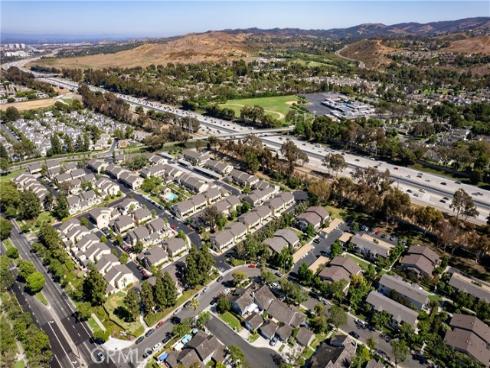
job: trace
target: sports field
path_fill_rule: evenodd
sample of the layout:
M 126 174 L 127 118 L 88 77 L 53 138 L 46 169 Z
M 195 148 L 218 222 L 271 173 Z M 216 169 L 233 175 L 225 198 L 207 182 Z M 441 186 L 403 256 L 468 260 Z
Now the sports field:
M 289 110 L 292 104 L 298 101 L 298 97 L 294 95 L 290 95 L 286 96 L 262 97 L 253 98 L 228 100 L 225 104 L 221 104 L 220 107 L 225 107 L 230 108 L 234 110 L 237 117 L 240 115 L 240 109 L 246 106 L 259 106 L 264 108 L 266 114 L 269 114 L 275 118 L 282 121 L 285 117 Z

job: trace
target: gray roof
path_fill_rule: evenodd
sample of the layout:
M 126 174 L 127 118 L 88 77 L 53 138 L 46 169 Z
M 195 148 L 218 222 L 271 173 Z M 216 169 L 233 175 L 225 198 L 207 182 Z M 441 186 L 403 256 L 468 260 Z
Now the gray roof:
M 304 327 L 300 327 L 297 333 L 296 338 L 297 342 L 301 345 L 304 346 L 308 346 L 314 336 L 314 333 L 310 330 Z
M 349 257 L 339 256 L 335 256 L 331 261 L 329 265 L 332 266 L 340 267 L 344 269 L 348 272 L 350 276 L 358 274 L 360 274 L 362 270 L 354 260 L 353 260 Z
M 162 259 L 167 259 L 168 257 L 167 253 L 163 248 L 159 246 L 155 246 L 144 251 L 140 256 L 141 259 L 146 258 L 151 265 L 159 263 Z
M 272 237 L 274 238 L 269 238 L 263 241 L 264 245 L 265 244 L 275 252 L 280 254 L 283 249 L 288 248 L 289 245 L 287 241 L 280 237 Z
M 485 287 L 483 283 L 478 284 L 473 280 L 455 272 L 452 276 L 448 284 L 459 290 L 467 293 L 475 297 L 488 303 L 490 303 L 490 287 Z
M 291 335 L 293 330 L 291 326 L 284 324 L 286 325 L 281 326 L 276 332 L 276 334 L 282 341 L 286 341 Z
M 287 229 L 281 229 L 276 231 L 274 234 L 275 237 L 280 237 L 287 241 L 289 245 L 293 246 L 299 242 L 299 239 L 295 231 L 285 228 Z
M 414 327 L 416 326 L 418 314 L 411 309 L 391 299 L 376 291 L 371 291 L 366 299 L 367 303 L 371 304 L 376 311 L 384 311 L 391 315 L 395 321 L 399 323 L 404 322 Z
M 256 291 L 254 295 L 255 299 L 255 303 L 259 306 L 259 308 L 263 310 L 268 309 L 271 304 L 276 298 L 272 292 L 266 284 Z
M 136 220 L 138 221 L 152 216 L 151 212 L 145 207 L 143 207 L 136 210 L 133 215 L 135 219 Z
M 233 233 L 232 233 L 228 230 L 222 230 L 212 235 L 212 239 L 213 238 L 215 243 L 220 247 L 224 245 L 229 243 L 234 237 Z
M 176 237 L 166 241 L 165 244 L 167 248 L 168 252 L 174 254 L 186 248 L 186 244 L 185 240 L 177 237 Z
M 234 305 L 235 305 L 243 312 L 246 308 L 252 304 L 253 304 L 254 300 L 249 290 L 246 290 L 233 301 Z
M 278 328 L 278 324 L 273 321 L 271 321 L 269 320 L 260 327 L 260 332 L 267 338 L 272 338 L 275 334 Z
M 246 320 L 247 323 L 253 331 L 259 328 L 264 322 L 264 320 L 262 316 L 258 313 L 252 313 Z
M 403 296 L 409 299 L 417 302 L 423 305 L 429 303 L 429 293 L 422 289 L 420 286 L 409 283 L 398 277 L 386 274 L 384 274 L 379 281 L 379 285 L 387 288 L 394 291 Z
M 385 258 L 389 256 L 390 250 L 396 246 L 392 245 L 389 249 L 379 244 L 361 237 L 361 235 L 357 234 L 351 238 L 350 242 L 355 245 L 359 248 L 369 251 L 371 254 L 385 257 Z M 390 244 L 385 242 L 382 244 Z

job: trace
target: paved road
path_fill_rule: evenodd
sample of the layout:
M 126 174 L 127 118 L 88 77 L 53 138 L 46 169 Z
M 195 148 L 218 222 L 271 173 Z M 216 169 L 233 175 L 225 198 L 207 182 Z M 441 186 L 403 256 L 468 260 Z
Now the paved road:
M 195 317 L 210 305 L 213 299 L 224 291 L 226 282 L 232 281 L 232 275 L 233 271 L 241 270 L 249 277 L 256 277 L 260 276 L 260 270 L 256 268 L 249 268 L 246 266 L 242 266 L 229 270 L 226 274 L 225 273 L 221 282 L 215 281 L 202 290 L 197 297 L 199 304 L 198 309 L 188 308 L 183 306 L 179 307 L 176 311 L 165 318 L 163 325 L 155 329 L 155 332 L 151 336 L 147 337 L 138 345 L 134 344 L 122 352 L 127 353 L 131 349 L 136 349 L 137 353 L 134 357 L 133 361 L 126 366 L 134 367 L 143 360 L 142 356 L 144 352 L 151 348 L 157 343 L 163 340 L 173 329 L 174 325 L 171 321 L 171 318 L 175 316 L 182 320 Z M 222 343 L 227 344 L 226 339 Z
M 92 362 L 92 351 L 99 347 L 92 341 L 91 331 L 85 322 L 79 322 L 75 317 L 75 309 L 68 297 L 58 284 L 53 281 L 46 268 L 38 256 L 31 252 L 31 244 L 19 230 L 17 223 L 13 222 L 13 228 L 11 234 L 11 239 L 18 250 L 21 257 L 32 262 L 36 267 L 38 271 L 42 273 L 46 281 L 43 292 L 48 300 L 53 317 L 54 322 L 50 324 L 50 328 L 54 329 L 53 333 L 57 330 L 63 332 L 57 336 L 61 345 L 66 349 L 70 346 L 74 354 L 80 358 L 87 366 L 112 367 L 110 364 L 96 365 Z M 64 340 L 60 339 L 63 335 Z M 67 365 L 63 364 L 64 368 Z
M 281 360 L 280 356 L 272 349 L 262 348 L 258 348 L 251 345 L 231 329 L 226 324 L 213 315 L 210 320 L 206 324 L 206 326 L 213 335 L 228 346 L 236 345 L 243 351 L 248 366 L 256 368 L 270 368 L 279 366 L 275 363 Z

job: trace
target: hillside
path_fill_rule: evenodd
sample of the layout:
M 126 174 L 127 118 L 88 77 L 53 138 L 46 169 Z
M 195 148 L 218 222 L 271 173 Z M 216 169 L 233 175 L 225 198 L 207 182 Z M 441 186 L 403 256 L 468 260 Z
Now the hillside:
M 109 54 L 101 54 L 73 57 L 42 59 L 34 62 L 34 64 L 62 68 L 92 68 L 99 69 L 111 67 L 120 67 L 125 68 L 171 63 L 193 63 L 209 61 L 229 60 L 252 57 L 251 47 L 246 42 L 248 36 L 246 33 L 230 34 L 223 32 L 208 32 L 200 34 L 191 34 L 168 41 L 159 43 L 147 43 L 131 49 Z
M 466 54 L 477 54 L 490 55 L 490 36 L 486 36 L 474 37 L 457 40 L 451 42 L 449 46 L 441 50 L 441 51 Z
M 339 51 L 340 56 L 350 59 L 362 62 L 366 68 L 374 68 L 389 64 L 390 60 L 387 56 L 395 50 L 383 44 L 382 40 L 362 40 L 347 45 L 346 47 Z

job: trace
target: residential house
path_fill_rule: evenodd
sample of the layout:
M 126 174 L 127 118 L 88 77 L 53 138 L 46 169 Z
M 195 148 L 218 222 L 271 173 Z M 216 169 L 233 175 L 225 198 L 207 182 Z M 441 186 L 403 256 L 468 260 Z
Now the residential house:
M 251 287 L 232 300 L 232 308 L 234 312 L 242 316 L 248 315 L 250 313 L 254 311 L 257 307 L 254 302 L 254 297 L 253 299 Z
M 109 165 L 110 164 L 106 161 L 96 159 L 88 161 L 87 166 L 89 169 L 97 173 L 97 174 L 101 174 L 102 172 L 106 171 Z
M 294 204 L 294 197 L 292 193 L 288 192 L 281 192 L 271 199 L 265 203 L 272 211 L 275 216 L 279 216 Z
M 270 320 L 261 325 L 259 329 L 260 334 L 266 339 L 268 340 L 272 339 L 275 335 L 277 330 L 278 330 L 279 326 L 276 322 Z
M 107 196 L 114 196 L 118 195 L 121 191 L 119 185 L 118 185 L 114 183 L 110 180 L 106 178 L 100 178 L 95 182 L 95 186 L 102 195 Z
M 187 243 L 184 239 L 177 237 L 170 239 L 165 242 L 164 245 L 169 256 L 173 258 L 177 256 L 182 256 L 188 250 Z
M 120 264 L 119 260 L 118 259 L 114 254 L 110 253 L 102 255 L 96 264 L 95 267 L 99 273 L 100 272 L 103 275 L 108 272 L 111 268 Z
M 314 339 L 315 335 L 312 331 L 305 327 L 300 327 L 298 330 L 295 338 L 299 345 L 305 347 L 309 346 Z
M 116 218 L 116 219 L 113 224 L 114 230 L 121 234 L 124 233 L 134 227 L 135 225 L 132 217 L 128 215 L 121 215 L 120 217 Z
M 315 207 L 310 207 L 303 213 L 297 216 L 297 224 L 300 229 L 305 230 L 310 224 L 317 231 L 325 222 L 325 221 L 329 219 L 329 215 L 326 209 L 322 207 L 318 206 L 313 206 Z
M 160 246 L 156 246 L 145 250 L 138 257 L 138 258 L 145 268 L 150 269 L 154 266 L 157 267 L 168 261 L 168 255 L 164 248 Z
M 449 285 L 458 290 L 465 293 L 469 294 L 478 299 L 487 302 L 485 303 L 490 303 L 490 287 L 482 282 L 467 277 L 459 273 L 454 272 L 451 277 L 449 281 Z
M 200 165 L 204 164 L 207 160 L 209 160 L 210 156 L 208 152 L 198 152 L 194 150 L 188 149 L 183 151 L 183 155 L 185 160 L 192 163 L 194 165 Z
M 177 180 L 177 182 L 181 185 L 185 187 L 189 190 L 196 193 L 200 193 L 203 192 L 208 189 L 209 186 L 205 181 L 194 175 L 185 173 L 185 174 L 180 175 Z
M 117 204 L 117 207 L 121 214 L 126 215 L 133 212 L 142 206 L 141 205 L 136 199 L 127 197 Z
M 152 214 L 146 207 L 143 207 L 139 208 L 133 212 L 133 217 L 136 224 L 141 224 L 151 219 L 152 218 Z
M 256 206 L 260 205 L 269 200 L 272 196 L 278 192 L 278 187 L 276 186 L 270 186 L 266 188 L 261 190 L 259 189 L 253 191 L 249 194 L 244 197 L 243 200 L 248 203 L 252 206 Z
M 136 283 L 138 280 L 129 267 L 125 265 L 119 264 L 119 265 L 112 267 L 104 276 L 109 285 L 111 290 L 122 290 L 132 284 Z
M 214 335 L 206 335 L 203 331 L 198 331 L 183 349 L 179 351 L 171 351 L 166 359 L 166 363 L 169 368 L 186 367 L 201 367 L 209 365 L 217 362 L 222 362 L 224 359 L 224 346 L 220 343 Z
M 349 367 L 351 363 L 356 355 L 356 344 L 352 338 L 343 334 L 342 336 L 332 338 L 330 344 L 325 342 L 321 343 L 310 360 L 308 366 L 310 368 L 340 368 Z
M 378 282 L 378 290 L 385 295 L 397 300 L 403 299 L 405 303 L 417 310 L 423 309 L 427 307 L 429 302 L 429 293 L 424 290 L 419 286 L 415 284 L 408 283 L 398 276 L 393 276 L 385 273 Z
M 134 190 L 140 188 L 143 183 L 143 179 L 141 176 L 134 174 L 131 173 L 127 175 L 122 175 L 121 178 L 122 183 Z
M 453 329 L 447 332 L 445 336 L 444 342 L 456 350 L 468 354 L 481 363 L 485 367 L 489 367 L 490 357 L 490 327 L 475 316 L 460 314 L 454 314 L 450 322 L 450 325 Z
M 274 234 L 274 237 L 276 237 L 284 239 L 288 244 L 291 248 L 293 248 L 297 246 L 300 242 L 299 238 L 297 234 L 294 230 L 285 228 L 286 229 L 281 229 L 277 230 Z
M 140 171 L 140 175 L 145 178 L 154 177 L 163 177 L 165 173 L 165 166 L 162 164 L 158 164 L 144 168 Z M 158 157 L 160 156 L 156 156 L 154 157 Z
M 232 181 L 237 184 L 243 187 L 247 186 L 251 188 L 257 183 L 258 183 L 259 179 L 255 176 L 242 171 L 236 169 L 232 169 L 229 175 Z
M 229 216 L 232 212 L 236 210 L 237 206 L 241 204 L 240 198 L 239 197 L 234 195 L 230 195 L 220 200 L 214 204 L 218 212 L 226 216 Z
M 110 208 L 94 208 L 88 212 L 89 217 L 96 225 L 98 229 L 103 229 L 108 227 L 110 223 L 111 220 L 113 220 L 115 213 L 114 209 Z
M 439 264 L 440 258 L 438 254 L 432 250 L 427 246 L 414 245 L 410 247 L 406 255 L 400 260 L 400 264 L 403 269 L 411 271 L 418 275 L 423 277 L 432 278 L 432 275 L 435 268 Z
M 267 285 L 263 285 L 263 286 L 256 291 L 255 290 L 254 296 L 254 300 L 255 304 L 259 307 L 259 309 L 263 311 L 268 309 L 272 303 L 272 302 L 276 300 L 276 298 L 270 289 Z
M 418 313 L 402 304 L 401 304 L 377 291 L 371 291 L 367 297 L 366 302 L 370 304 L 375 310 L 379 312 L 384 311 L 392 316 L 392 320 L 400 325 L 403 321 L 408 324 L 414 328 L 416 328 Z
M 385 258 L 389 257 L 389 255 L 392 249 L 395 248 L 395 245 L 382 240 L 374 238 L 366 234 L 356 234 L 351 238 L 350 243 L 355 247 L 358 252 L 371 259 L 376 259 L 376 257 L 380 257 Z
M 347 282 L 346 287 L 347 288 L 353 276 L 361 274 L 361 269 L 356 262 L 355 262 L 349 257 L 341 256 L 337 256 L 329 263 L 328 267 L 326 267 L 319 273 L 319 277 L 323 280 L 326 280 L 332 282 L 345 281 Z
M 245 326 L 249 331 L 254 332 L 256 331 L 263 325 L 264 321 L 263 317 L 258 313 L 251 313 L 245 320 Z
M 282 252 L 285 249 L 289 247 L 289 245 L 287 241 L 281 237 L 273 237 L 267 239 L 263 241 L 264 244 L 268 246 L 271 251 L 278 254 Z
M 221 175 L 227 175 L 233 170 L 233 166 L 223 161 L 219 161 L 210 159 L 207 159 L 203 166 L 208 169 L 212 170 L 217 173 Z

